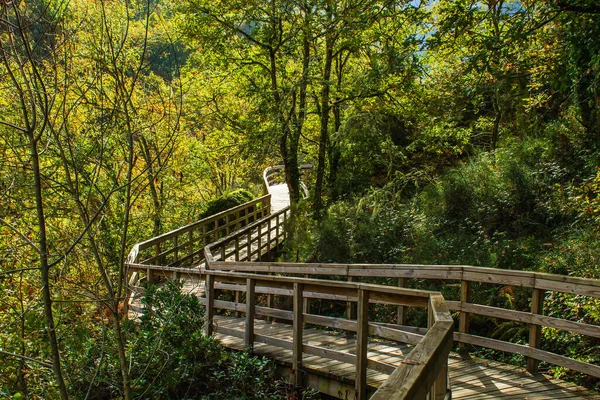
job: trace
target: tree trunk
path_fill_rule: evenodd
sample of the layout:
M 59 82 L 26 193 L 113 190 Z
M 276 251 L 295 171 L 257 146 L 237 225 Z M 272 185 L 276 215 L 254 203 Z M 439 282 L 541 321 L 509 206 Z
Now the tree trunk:
M 53 316 L 51 290 L 50 285 L 48 255 L 45 216 L 43 201 L 41 175 L 37 144 L 34 132 L 29 132 L 28 137 L 30 144 L 30 153 L 32 160 L 32 169 L 34 176 L 34 186 L 39 234 L 38 247 L 39 245 L 40 266 L 42 289 L 46 327 L 51 349 L 53 371 L 57 384 L 61 398 L 65 400 L 69 397 L 63 377 L 62 372 L 59 349 Z
M 322 197 L 322 192 L 324 184 L 325 166 L 327 150 L 327 146 L 329 141 L 328 131 L 330 108 L 330 84 L 333 55 L 333 48 L 335 40 L 332 36 L 328 35 L 326 38 L 325 63 L 323 73 L 321 95 L 320 101 L 321 105 L 320 123 L 321 123 L 319 144 L 318 161 L 314 191 L 313 206 L 313 211 L 315 218 L 320 219 L 322 215 L 323 204 Z
M 336 185 L 338 168 L 341 154 L 339 147 L 335 141 L 330 140 L 328 148 L 329 164 L 329 191 L 330 193 L 329 202 L 335 202 L 338 198 L 338 190 Z M 343 70 L 348 58 L 343 56 L 342 52 L 336 57 L 336 89 L 337 93 L 332 109 L 334 117 L 334 132 L 336 136 L 339 135 L 341 124 L 341 104 L 339 95 L 343 79 Z

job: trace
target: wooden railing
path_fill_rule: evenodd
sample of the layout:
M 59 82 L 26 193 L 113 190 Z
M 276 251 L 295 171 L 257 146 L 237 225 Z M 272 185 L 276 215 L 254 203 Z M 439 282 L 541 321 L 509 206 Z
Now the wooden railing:
M 600 339 L 600 326 L 544 315 L 544 299 L 553 293 L 563 293 L 600 299 L 600 280 L 522 271 L 504 270 L 467 266 L 335 264 L 308 264 L 253 262 L 278 247 L 287 236 L 285 225 L 291 214 L 288 207 L 270 215 L 270 196 L 260 199 L 134 246 L 128 260 L 131 271 L 146 271 L 150 280 L 153 271 L 179 278 L 182 273 L 206 277 L 207 330 L 210 334 L 214 330 L 213 320 L 216 310 L 246 312 L 245 331 L 236 332 L 216 327 L 217 332 L 244 338 L 246 345 L 250 347 L 257 341 L 293 350 L 295 370 L 300 372 L 303 352 L 355 364 L 357 369 L 356 382 L 358 393 L 364 398 L 366 391 L 366 367 L 377 368 L 392 375 L 376 393 L 373 399 L 423 399 L 429 394 L 429 398 L 441 399 L 449 395 L 447 381 L 447 358 L 451 337 L 462 347 L 472 345 L 527 356 L 527 370 L 537 372 L 539 360 L 600 378 L 600 366 L 541 349 L 541 327 L 548 327 Z M 301 327 L 303 322 L 357 332 L 357 355 L 303 344 Z M 500 285 L 504 288 L 528 288 L 532 305 L 528 311 L 522 311 L 475 303 L 471 291 L 472 284 Z M 528 325 L 529 337 L 527 345 L 474 335 L 469 328 L 472 315 L 519 322 Z M 402 365 L 396 368 L 366 358 L 365 341 L 369 334 L 415 346 Z M 294 340 L 290 341 L 254 334 L 254 320 L 256 316 L 293 321 Z M 456 298 L 446 302 L 438 292 L 417 291 L 404 288 L 412 279 L 452 283 L 460 287 Z M 347 301 L 347 319 L 327 317 L 310 313 L 310 299 Z M 397 324 L 387 325 L 368 320 L 367 307 L 368 303 L 380 303 L 397 308 Z M 429 311 L 429 324 L 427 328 L 406 326 L 406 306 L 428 307 Z M 263 176 L 266 188 L 278 183 L 281 165 L 266 170 Z M 275 296 L 292 297 L 293 311 L 274 308 Z M 377 281 L 377 278 L 396 279 L 397 287 L 366 284 L 360 280 Z M 234 302 L 215 298 L 215 291 L 236 293 Z M 453 323 L 448 310 L 456 311 L 458 331 L 451 335 Z M 316 275 L 342 281 L 332 285 L 330 280 L 307 278 Z M 205 268 L 184 268 L 203 261 L 202 252 L 205 260 Z M 265 305 L 256 304 L 256 294 L 263 294 Z M 246 302 L 241 302 L 242 294 L 246 293 Z
M 397 278 L 399 286 L 405 286 L 408 279 L 419 279 L 441 281 L 450 281 L 460 285 L 460 293 L 458 298 L 446 302 L 450 310 L 457 311 L 458 331 L 454 333 L 454 340 L 462 346 L 473 345 L 526 356 L 528 372 L 535 373 L 540 360 L 592 376 L 600 378 L 600 366 L 577 360 L 541 349 L 541 328 L 545 326 L 568 332 L 600 339 L 600 326 L 563 319 L 543 314 L 545 294 L 553 292 L 584 296 L 600 299 L 600 280 L 532 272 L 465 266 L 410 265 L 322 264 L 262 263 L 230 263 L 214 262 L 211 268 L 244 273 L 250 271 L 254 273 L 284 274 L 294 276 L 326 275 L 334 278 L 355 281 L 362 279 L 387 278 Z M 471 299 L 471 288 L 472 284 L 485 284 L 500 285 L 504 288 L 518 287 L 531 289 L 531 308 L 528 312 L 474 303 Z M 470 320 L 472 315 L 495 318 L 529 324 L 529 343 L 525 345 L 492 338 L 470 334 Z M 398 324 L 404 325 L 404 309 L 400 306 Z M 414 333 L 423 333 L 423 330 L 406 327 L 405 329 Z
M 206 300 L 207 334 L 213 334 L 213 319 L 217 309 L 246 313 L 245 331 L 233 331 L 227 328 L 215 327 L 218 333 L 244 338 L 246 346 L 251 347 L 255 341 L 294 351 L 294 368 L 297 384 L 301 371 L 302 353 L 312 354 L 356 365 L 356 391 L 361 399 L 366 399 L 366 376 L 367 366 L 374 368 L 391 375 L 388 382 L 376 392 L 374 399 L 424 399 L 426 395 L 431 394 L 431 399 L 443 399 L 449 395 L 447 360 L 451 346 L 453 322 L 444 299 L 439 293 L 352 282 L 338 282 L 332 286 L 331 281 L 302 278 L 258 275 L 248 273 L 272 273 L 268 266 L 275 265 L 281 266 L 279 273 L 298 274 L 294 267 L 289 272 L 284 264 L 257 263 L 246 261 L 257 257 L 260 248 L 264 254 L 279 245 L 286 236 L 285 230 L 280 228 L 290 214 L 286 208 L 240 230 L 205 247 L 206 271 Z M 429 308 L 429 325 L 427 330 L 414 329 L 418 334 L 400 330 L 396 327 L 369 322 L 367 307 L 369 303 L 385 304 L 397 307 L 414 306 Z M 305 323 L 336 328 L 358 333 L 356 355 L 308 345 L 302 343 L 301 327 Z M 383 338 L 416 346 L 398 368 L 366 358 L 366 341 L 369 334 Z M 333 318 L 310 313 L 310 299 L 343 300 L 356 307 L 356 319 Z M 254 335 L 254 316 L 293 321 L 293 341 L 288 341 L 262 335 Z M 293 297 L 294 312 L 275 309 L 275 296 Z M 324 265 L 311 268 L 308 264 L 300 275 L 326 275 L 330 272 Z M 222 294 L 233 291 L 235 301 L 215 300 L 215 288 Z M 256 306 L 255 294 L 264 295 L 265 306 Z M 247 293 L 245 304 L 240 301 L 243 292 Z
M 269 187 L 274 185 L 281 184 L 285 183 L 284 169 L 284 165 L 276 165 L 271 167 L 266 168 L 263 172 L 263 182 L 265 190 L 268 194 L 269 190 Z M 302 179 L 300 182 L 300 186 L 302 190 L 302 196 L 307 199 L 309 195 L 308 189 Z M 305 174 L 312 168 L 312 164 L 302 164 L 298 167 L 300 171 Z
M 166 267 L 188 267 L 204 263 L 204 247 L 208 244 L 214 242 L 256 222 L 270 214 L 271 195 L 267 195 L 238 206 L 153 238 L 135 245 L 129 254 L 127 262 L 130 271 L 147 271 L 148 280 L 152 280 L 153 272 L 162 270 Z
M 261 219 L 238 230 L 233 233 L 207 245 L 205 249 L 205 257 L 209 257 L 210 261 L 206 263 L 206 269 L 210 269 L 210 265 L 216 261 L 245 261 L 260 260 L 266 254 L 273 250 L 278 250 L 281 244 L 287 236 L 285 225 L 291 214 L 289 206 L 275 213 L 269 214 L 268 217 Z
M 377 400 L 400 399 L 424 399 L 428 394 L 430 399 L 450 398 L 448 383 L 448 355 L 452 346 L 452 318 L 441 293 L 349 282 L 340 282 L 332 286 L 330 281 L 313 279 L 260 275 L 206 270 L 206 334 L 211 336 L 215 332 L 244 339 L 245 346 L 251 350 L 255 343 L 264 343 L 275 347 L 292 351 L 292 367 L 295 385 L 302 385 L 303 367 L 303 354 L 308 354 L 355 365 L 355 388 L 359 400 L 367 399 L 367 367 L 392 375 L 371 398 Z M 368 304 L 381 304 L 423 307 L 429 310 L 429 328 L 424 336 L 412 334 L 392 327 L 369 321 Z M 307 344 L 303 338 L 303 324 L 310 324 L 356 332 L 356 348 L 355 354 Z M 367 358 L 368 336 L 374 336 L 415 346 L 398 367 Z M 357 307 L 357 317 L 355 321 L 314 314 L 307 310 L 305 299 L 309 298 L 338 299 L 355 303 Z M 292 321 L 292 341 L 253 332 L 256 316 Z M 245 313 L 244 331 L 217 326 L 214 321 L 216 309 Z M 257 294 L 266 294 L 292 297 L 293 311 L 274 308 L 275 303 L 257 304 Z M 217 300 L 215 296 L 215 288 L 223 295 L 228 291 L 236 293 L 236 301 Z M 239 302 L 241 292 L 245 292 L 245 302 Z M 207 267 L 211 264 L 207 253 Z

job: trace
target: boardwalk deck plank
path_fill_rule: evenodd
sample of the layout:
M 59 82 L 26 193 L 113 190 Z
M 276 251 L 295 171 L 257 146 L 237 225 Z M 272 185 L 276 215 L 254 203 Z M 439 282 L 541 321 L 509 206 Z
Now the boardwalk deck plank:
M 600 400 L 600 396 L 578 386 L 560 381 L 550 379 L 542 375 L 532 376 L 522 368 L 488 360 L 474 359 L 464 360 L 457 354 L 452 354 L 449 360 L 450 375 L 453 398 L 469 400 L 482 399 L 522 400 L 561 399 L 593 399 Z M 305 369 L 328 376 L 335 376 L 347 382 L 353 382 L 355 375 L 354 365 L 304 353 L 303 362 Z M 353 354 L 355 350 L 355 337 L 346 337 L 345 334 L 308 328 L 304 330 L 305 344 L 315 345 Z M 368 352 L 370 359 L 398 365 L 410 350 L 409 346 L 399 346 L 394 343 L 377 339 L 369 341 Z M 280 338 L 291 338 L 291 325 L 256 320 L 255 330 L 257 334 L 271 335 Z M 286 365 L 291 365 L 292 352 L 270 346 L 257 344 L 255 353 L 274 359 Z M 378 387 L 387 379 L 389 375 L 369 369 L 367 379 L 369 386 Z M 218 316 L 217 320 L 225 326 L 242 331 L 244 320 L 231 317 Z M 220 334 L 216 336 L 227 346 L 239 349 L 243 347 L 242 339 L 228 337 Z

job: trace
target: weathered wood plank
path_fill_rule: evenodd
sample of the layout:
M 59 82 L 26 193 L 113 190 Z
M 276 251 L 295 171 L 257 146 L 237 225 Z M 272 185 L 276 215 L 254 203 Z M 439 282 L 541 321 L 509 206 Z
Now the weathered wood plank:
M 293 310 L 293 360 L 294 380 L 294 384 L 298 386 L 302 384 L 302 370 L 303 336 L 303 285 L 300 283 L 294 283 Z
M 367 400 L 367 363 L 368 325 L 368 312 L 369 300 L 371 293 L 363 288 L 358 289 L 357 324 L 357 330 L 356 353 L 357 358 L 356 363 L 356 382 L 355 386 L 358 397 L 359 400 Z

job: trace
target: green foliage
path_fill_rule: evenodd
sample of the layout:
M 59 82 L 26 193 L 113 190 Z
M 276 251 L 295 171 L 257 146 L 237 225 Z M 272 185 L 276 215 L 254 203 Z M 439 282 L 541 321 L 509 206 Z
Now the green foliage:
M 590 169 L 583 158 L 575 157 L 568 164 L 553 147 L 551 140 L 533 138 L 506 143 L 493 154 L 482 153 L 453 168 L 447 169 L 429 184 L 411 193 L 404 190 L 405 184 L 392 181 L 382 188 L 372 190 L 362 198 L 338 202 L 330 206 L 326 215 L 319 223 L 307 224 L 306 239 L 314 244 L 302 246 L 305 259 L 327 262 L 445 264 L 474 265 L 498 268 L 530 270 L 585 277 L 599 278 L 600 238 L 597 230 L 598 198 L 598 171 L 585 180 L 580 177 Z M 546 297 L 544 314 L 591 324 L 600 323 L 599 303 L 595 298 L 555 294 Z M 600 352 L 596 339 L 545 328 L 542 348 L 588 362 L 597 363 Z M 523 311 L 530 310 L 531 289 L 473 283 L 471 293 L 473 303 Z M 472 315 L 470 333 L 520 344 L 528 343 L 529 329 L 525 323 Z M 407 283 L 412 287 L 441 291 L 448 299 L 458 299 L 460 289 L 454 284 L 412 279 Z M 525 358 L 482 349 L 479 355 L 523 365 Z M 592 386 L 596 384 L 593 380 L 560 368 L 552 368 L 554 374 Z M 408 320 L 411 325 L 426 326 L 427 314 L 416 310 L 408 310 Z M 371 311 L 372 316 L 386 322 L 393 322 L 395 315 L 383 307 Z M 380 278 L 375 283 L 395 285 L 395 280 Z M 588 166 L 583 170 L 573 167 L 582 163 Z
M 207 203 L 204 211 L 200 214 L 199 219 L 205 218 L 218 213 L 250 201 L 254 199 L 254 195 L 246 189 L 239 189 L 234 191 L 226 193 Z
M 203 335 L 204 308 L 195 295 L 182 293 L 182 284 L 169 281 L 160 288 L 153 285 L 147 287 L 142 302 L 144 307 L 138 324 L 130 323 L 127 327 L 127 336 L 132 344 L 129 353 L 133 389 L 136 397 L 159 399 L 185 399 L 189 398 L 208 399 L 250 399 L 279 398 L 280 389 L 274 375 L 275 371 L 273 362 L 244 353 L 227 351 L 216 339 Z M 105 332 L 100 342 L 90 337 L 84 347 L 85 351 L 72 362 L 79 367 L 71 372 L 76 391 L 82 398 L 89 389 L 93 399 L 118 398 L 118 391 L 111 383 L 117 381 L 119 372 L 117 356 L 113 349 L 112 336 Z
M 408 131 L 402 122 L 389 115 L 382 115 L 378 113 L 364 113 L 350 116 L 333 139 L 336 143 L 340 153 L 337 179 L 334 190 L 345 195 L 358 196 L 371 186 L 378 186 L 383 184 L 395 168 L 404 158 L 398 145 L 407 142 Z

